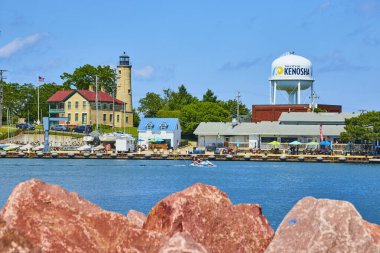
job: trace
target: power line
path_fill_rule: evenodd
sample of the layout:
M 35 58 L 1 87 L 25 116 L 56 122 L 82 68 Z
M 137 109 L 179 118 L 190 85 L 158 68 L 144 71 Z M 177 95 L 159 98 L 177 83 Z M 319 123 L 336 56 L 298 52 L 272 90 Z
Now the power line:
M 2 117 L 3 101 L 3 80 L 7 79 L 6 78 L 4 75 L 4 73 L 8 70 L 1 70 L 0 68 L 0 128 L 2 125 Z

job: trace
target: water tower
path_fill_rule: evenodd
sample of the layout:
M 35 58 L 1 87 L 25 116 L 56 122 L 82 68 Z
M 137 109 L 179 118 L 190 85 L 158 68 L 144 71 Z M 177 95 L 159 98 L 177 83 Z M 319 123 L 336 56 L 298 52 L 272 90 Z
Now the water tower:
M 277 91 L 286 91 L 288 95 L 288 104 L 301 104 L 301 90 L 305 90 L 311 88 L 311 97 L 313 93 L 313 84 L 314 80 L 312 74 L 312 63 L 307 59 L 301 56 L 297 55 L 293 52 L 288 52 L 276 59 L 272 63 L 272 69 L 270 79 L 270 104 L 276 104 Z

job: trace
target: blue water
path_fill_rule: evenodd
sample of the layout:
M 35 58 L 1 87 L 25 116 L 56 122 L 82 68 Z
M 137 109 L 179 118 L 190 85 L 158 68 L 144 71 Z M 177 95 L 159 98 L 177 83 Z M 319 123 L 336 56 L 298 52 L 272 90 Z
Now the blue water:
M 380 165 L 299 163 L 243 162 L 215 162 L 217 168 L 198 168 L 190 167 L 188 161 L 159 161 L 113 160 L 25 159 L 0 159 L 0 206 L 3 206 L 15 185 L 31 178 L 37 178 L 47 182 L 61 185 L 70 191 L 77 192 L 83 197 L 99 205 L 104 209 L 126 214 L 131 209 L 138 210 L 147 214 L 154 205 L 161 199 L 174 192 L 179 191 L 195 183 L 200 182 L 216 186 L 227 193 L 233 203 L 260 203 L 264 213 L 275 229 L 286 214 L 297 201 L 306 196 L 344 200 L 352 202 L 364 218 L 369 221 L 380 224 Z

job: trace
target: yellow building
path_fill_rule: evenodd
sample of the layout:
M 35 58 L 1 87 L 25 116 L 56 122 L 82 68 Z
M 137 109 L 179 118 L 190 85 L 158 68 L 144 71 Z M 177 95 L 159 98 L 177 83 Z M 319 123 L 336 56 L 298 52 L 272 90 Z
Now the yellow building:
M 95 124 L 119 127 L 133 127 L 132 97 L 131 76 L 131 66 L 129 62 L 129 57 L 125 53 L 119 57 L 119 64 L 117 68 L 117 76 L 118 80 L 116 92 L 116 98 L 103 91 L 98 91 L 98 110 L 96 110 L 96 92 L 92 90 L 92 84 L 89 90 L 79 90 L 59 91 L 54 94 L 48 99 L 49 109 L 49 117 L 69 117 L 69 125 L 90 125 Z M 67 124 L 64 122 L 59 122 L 62 124 Z
M 132 114 L 124 113 L 124 102 L 111 96 L 107 93 L 103 91 L 98 91 L 98 110 L 96 110 L 96 92 L 89 90 L 73 90 L 67 91 L 63 90 L 57 92 L 48 99 L 49 109 L 49 117 L 68 117 L 70 121 L 66 124 L 72 125 L 90 125 L 98 123 L 100 125 L 105 125 L 119 127 L 130 127 L 133 123 Z M 59 122 L 65 124 L 65 122 Z

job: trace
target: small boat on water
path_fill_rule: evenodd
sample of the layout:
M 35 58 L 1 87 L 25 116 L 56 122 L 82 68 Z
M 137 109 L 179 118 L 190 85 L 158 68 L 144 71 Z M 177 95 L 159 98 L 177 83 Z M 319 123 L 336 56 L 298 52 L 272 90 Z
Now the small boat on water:
M 12 151 L 17 150 L 20 146 L 21 145 L 11 144 L 10 145 L 4 148 L 3 149 L 3 150 L 8 151 Z
M 215 167 L 217 166 L 209 161 L 203 161 L 199 162 L 195 161 L 194 162 L 190 164 L 190 166 L 197 167 Z
M 91 148 L 93 148 L 89 145 L 84 145 L 82 146 L 77 148 L 78 151 L 91 151 Z

